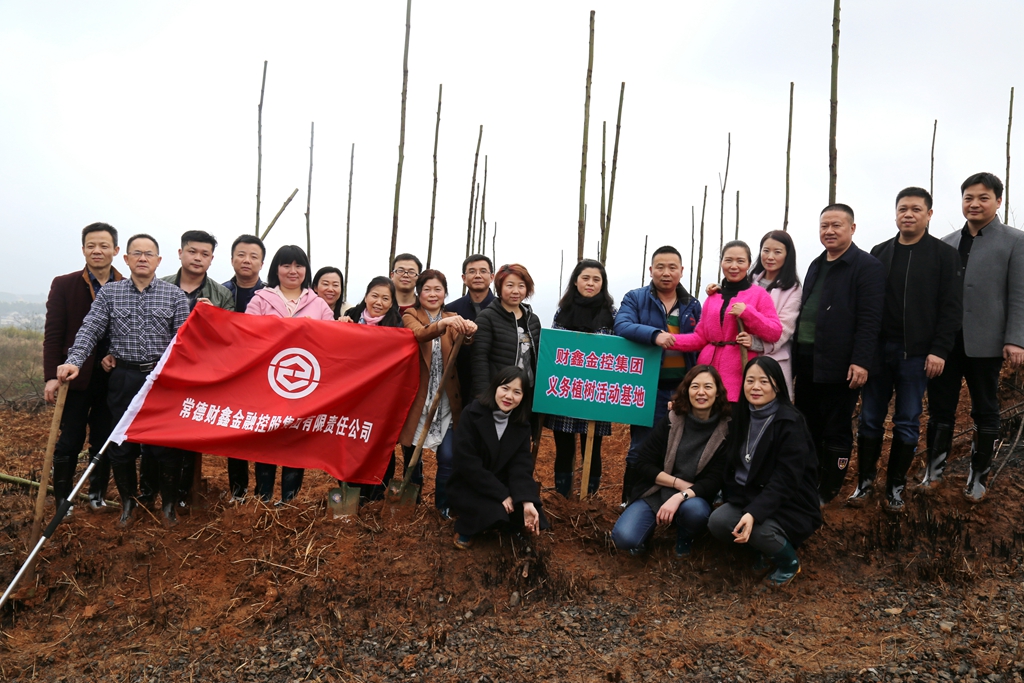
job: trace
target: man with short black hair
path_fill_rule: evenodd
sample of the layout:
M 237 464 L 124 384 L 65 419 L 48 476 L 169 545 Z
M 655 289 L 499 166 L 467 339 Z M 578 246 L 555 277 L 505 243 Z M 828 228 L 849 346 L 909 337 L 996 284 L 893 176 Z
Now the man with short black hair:
M 853 446 L 851 422 L 860 389 L 868 379 L 870 367 L 875 363 L 885 290 L 885 269 L 876 258 L 858 248 L 852 241 L 856 226 L 852 209 L 846 204 L 831 204 L 821 211 L 819 223 L 819 238 L 825 249 L 809 266 L 804 282 L 801 313 L 797 323 L 794 371 L 795 405 L 806 417 L 814 442 L 820 466 L 819 502 L 823 506 L 835 498 L 844 482 Z
M 54 278 L 47 300 L 43 350 L 45 380 L 45 400 L 55 404 L 59 383 L 57 369 L 67 354 L 98 292 L 109 282 L 124 279 L 112 265 L 113 258 L 119 253 L 116 229 L 105 223 L 92 223 L 82 230 L 82 252 L 86 261 L 84 269 Z M 60 435 L 54 448 L 52 485 L 56 502 L 66 499 L 73 488 L 79 454 L 85 442 L 87 426 L 89 435 L 89 452 L 94 458 L 101 449 L 113 427 L 107 401 L 108 372 L 102 368 L 101 359 L 106 355 L 109 340 L 105 337 L 98 341 L 94 352 L 83 360 L 80 374 L 70 385 L 65 401 L 60 427 Z M 106 506 L 105 497 L 110 475 L 109 460 L 105 452 L 90 475 L 89 490 L 89 507 L 97 512 Z
M 422 271 L 422 263 L 416 256 L 410 253 L 403 253 L 396 256 L 393 263 L 391 276 L 396 292 L 396 303 L 398 307 L 400 316 L 415 305 L 416 299 L 415 288 L 418 276 Z
M 231 262 L 235 275 L 222 285 L 232 294 L 234 303 L 233 310 L 244 313 L 248 304 L 255 292 L 263 288 L 265 284 L 261 279 L 259 274 L 265 259 L 266 249 L 261 239 L 255 235 L 243 234 L 235 239 L 231 248 Z
M 856 505 L 869 501 L 875 489 L 876 465 L 881 453 L 890 398 L 895 394 L 892 437 L 889 453 L 885 491 L 887 512 L 903 512 L 907 473 L 913 461 L 919 437 L 923 397 L 929 380 L 942 374 L 962 321 L 962 273 L 957 250 L 927 232 L 933 209 L 929 191 L 910 186 L 899 193 L 896 200 L 897 237 L 876 245 L 871 252 L 883 265 L 887 273 L 879 344 L 875 367 L 864 387 L 857 440 L 858 486 L 846 503 Z
M 683 274 L 682 255 L 673 246 L 662 246 L 652 253 L 650 269 L 651 283 L 647 286 L 629 291 L 623 298 L 614 322 L 614 331 L 618 335 L 638 343 L 660 346 L 663 350 L 657 393 L 655 400 L 655 424 L 669 412 L 667 406 L 674 392 L 688 371 L 696 362 L 696 353 L 673 350 L 676 334 L 685 334 L 693 331 L 701 317 L 701 304 L 679 283 Z M 622 503 L 623 508 L 636 481 L 639 447 L 653 427 L 630 425 L 630 443 L 623 480 Z
M 482 254 L 473 254 L 466 258 L 462 265 L 462 279 L 468 294 L 445 305 L 445 310 L 456 313 L 466 320 L 474 321 L 481 310 L 489 306 L 495 297 L 490 288 L 494 278 L 494 268 L 490 258 Z M 465 352 L 459 354 L 456 364 L 460 385 L 465 395 L 473 389 L 471 353 Z
M 980 502 L 986 495 L 989 474 L 1001 426 L 998 394 L 999 376 L 1004 361 L 1013 369 L 1024 363 L 1024 232 L 1004 225 L 997 216 L 1002 203 L 1003 183 L 992 173 L 978 173 L 967 178 L 961 186 L 962 208 L 966 221 L 963 228 L 941 239 L 958 250 L 963 267 L 963 323 L 943 373 L 928 383 L 929 417 L 927 432 L 929 460 L 921 486 L 927 491 L 940 485 L 951 446 L 955 415 L 964 378 L 971 397 L 971 414 L 975 429 L 971 450 L 971 465 L 963 494 L 971 502 Z
M 108 398 L 112 424 L 117 424 L 188 316 L 188 300 L 182 290 L 156 277 L 156 270 L 161 260 L 157 241 L 148 234 L 136 234 L 127 241 L 125 260 L 132 277 L 109 283 L 100 289 L 76 336 L 65 363 L 57 368 L 57 379 L 62 382 L 73 381 L 101 339 L 109 332 L 109 350 L 117 362 L 109 379 Z M 182 451 L 174 448 L 147 446 L 125 442 L 119 445 L 111 443 L 106 450 L 121 498 L 123 511 L 118 524 L 123 528 L 131 524 L 136 503 L 137 487 L 136 461 L 141 447 L 151 449 L 160 461 L 160 484 L 164 524 L 169 527 L 178 524 L 175 509 L 178 485 L 181 475 Z

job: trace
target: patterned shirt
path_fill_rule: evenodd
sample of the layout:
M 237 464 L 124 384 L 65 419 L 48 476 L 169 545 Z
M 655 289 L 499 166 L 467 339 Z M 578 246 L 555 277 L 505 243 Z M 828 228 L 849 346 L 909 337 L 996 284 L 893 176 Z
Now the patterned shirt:
M 188 299 L 180 288 L 156 278 L 140 293 L 132 278 L 128 277 L 122 280 L 108 283 L 100 289 L 91 308 L 76 336 L 75 343 L 69 351 L 67 363 L 80 367 L 104 335 L 110 338 L 109 352 L 119 360 L 131 363 L 142 364 L 156 361 L 172 341 L 178 329 L 185 321 L 189 313 Z

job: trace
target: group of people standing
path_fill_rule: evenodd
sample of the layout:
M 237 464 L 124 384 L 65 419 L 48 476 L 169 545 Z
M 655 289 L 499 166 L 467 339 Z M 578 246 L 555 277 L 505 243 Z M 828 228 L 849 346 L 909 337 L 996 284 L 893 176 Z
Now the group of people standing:
M 862 400 L 857 439 L 857 486 L 847 503 L 858 506 L 873 498 L 890 398 L 896 396 L 883 506 L 892 513 L 904 509 L 907 474 L 916 452 L 924 392 L 930 403 L 923 492 L 942 484 L 962 378 L 967 380 L 976 430 L 964 496 L 976 502 L 984 498 L 999 426 L 998 377 L 1002 363 L 1024 363 L 1024 234 L 999 222 L 1003 183 L 989 173 L 970 176 L 961 188 L 965 226 L 940 240 L 928 233 L 932 198 L 923 188 L 908 187 L 896 195 L 896 235 L 867 252 L 854 245 L 854 212 L 847 204 L 831 204 L 820 213 L 819 234 L 824 251 L 811 262 L 801 285 L 794 243 L 787 232 L 771 231 L 762 238 L 756 257 L 744 241 L 726 243 L 721 255 L 722 282 L 709 286 L 703 305 L 681 285 L 683 257 L 670 245 L 653 251 L 649 285 L 626 293 L 616 309 L 603 264 L 585 259 L 575 266 L 552 321 L 552 328 L 617 336 L 662 348 L 653 427 L 632 425 L 622 487 L 623 512 L 611 535 L 617 548 L 642 553 L 657 525 L 677 526 L 676 554 L 684 557 L 705 528 L 719 538 L 749 545 L 773 584 L 786 584 L 800 571 L 796 550 L 821 523 L 821 509 L 839 494 L 854 454 L 852 419 L 859 396 Z M 411 329 L 419 345 L 420 387 L 399 436 L 406 466 L 419 440 L 436 455 L 435 505 L 443 517 L 455 516 L 455 546 L 466 549 L 484 529 L 511 524 L 537 534 L 547 526 L 534 476 L 534 447 L 544 426 L 555 435 L 554 489 L 570 496 L 577 450 L 586 444 L 587 421 L 531 412 L 542 323 L 527 302 L 535 284 L 526 267 L 513 263 L 496 269 L 485 255 L 471 255 L 461 265 L 466 295 L 448 304 L 448 280 L 410 253 L 395 256 L 390 276 L 371 279 L 361 301 L 350 307 L 342 301 L 345 274 L 331 266 L 312 274 L 308 256 L 297 246 L 281 247 L 271 261 L 266 283 L 259 276 L 266 250 L 257 236 L 242 235 L 231 245 L 234 278 L 220 286 L 206 276 L 217 242 L 208 232 L 190 231 L 182 235 L 178 274 L 155 279 L 160 247 L 149 235 L 134 235 L 126 244 L 127 279 L 111 266 L 118 249 L 116 229 L 98 222 L 82 230 L 86 269 L 54 279 L 48 303 L 44 357 L 49 401 L 61 382 L 72 381 L 55 458 L 55 494 L 68 492 L 88 424 L 95 453 L 191 309 L 201 302 L 239 312 Z M 147 503 L 159 489 L 165 523 L 173 525 L 191 479 L 186 467 L 196 455 L 168 448 L 141 447 L 143 461 L 156 462 L 159 484 L 137 485 L 135 462 L 140 446 L 127 444 L 107 451 L 122 502 L 121 525 L 130 524 L 137 499 Z M 589 493 L 601 487 L 601 438 L 611 434 L 611 424 L 596 422 Z M 248 463 L 229 460 L 229 484 L 234 501 L 248 494 Z M 256 463 L 256 495 L 272 499 L 277 467 Z M 282 468 L 280 504 L 293 498 L 302 486 L 302 470 Z M 99 466 L 90 483 L 90 507 L 101 508 L 109 474 Z M 362 487 L 365 500 L 383 495 L 380 485 Z M 458 371 L 441 387 L 450 360 Z M 433 396 L 441 397 L 436 415 L 428 419 Z M 386 477 L 396 469 L 392 451 Z

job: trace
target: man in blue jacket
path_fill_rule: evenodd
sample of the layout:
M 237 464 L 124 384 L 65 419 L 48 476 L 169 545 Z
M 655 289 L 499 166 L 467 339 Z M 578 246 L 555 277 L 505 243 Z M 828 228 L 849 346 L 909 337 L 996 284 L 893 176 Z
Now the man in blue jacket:
M 649 286 L 629 291 L 623 298 L 615 319 L 614 330 L 617 335 L 642 344 L 657 345 L 663 349 L 655 407 L 655 424 L 667 414 L 667 405 L 672 395 L 688 371 L 696 363 L 696 353 L 669 350 L 674 343 L 674 334 L 692 333 L 700 318 L 701 305 L 680 283 L 683 272 L 682 257 L 679 251 L 671 246 L 662 246 L 653 252 L 650 268 L 651 282 Z M 626 502 L 635 482 L 639 446 L 653 428 L 630 425 L 630 446 L 627 456 L 622 489 L 622 505 Z
M 958 250 L 963 267 L 963 323 L 943 373 L 929 382 L 929 421 L 927 429 L 929 460 L 922 485 L 926 491 L 940 484 L 950 447 L 962 380 L 966 380 L 971 400 L 971 414 L 975 428 L 971 451 L 971 466 L 963 493 L 970 502 L 979 502 L 984 498 L 1001 425 L 998 392 L 1000 370 L 1004 361 L 1013 369 L 1024 363 L 1024 232 L 1002 224 L 997 214 L 1002 203 L 1003 183 L 992 173 L 978 173 L 967 178 L 961 186 L 963 211 L 966 221 L 962 229 L 945 236 L 942 240 Z
M 805 414 L 815 445 L 820 465 L 819 497 L 822 507 L 836 497 L 844 482 L 853 448 L 852 417 L 861 387 L 867 382 L 870 367 L 875 363 L 885 292 L 885 269 L 879 261 L 853 244 L 853 235 L 856 229 L 853 210 L 846 204 L 831 204 L 822 211 L 819 222 L 819 238 L 826 250 L 809 265 L 802 294 L 802 311 L 797 325 L 794 370 L 795 406 Z

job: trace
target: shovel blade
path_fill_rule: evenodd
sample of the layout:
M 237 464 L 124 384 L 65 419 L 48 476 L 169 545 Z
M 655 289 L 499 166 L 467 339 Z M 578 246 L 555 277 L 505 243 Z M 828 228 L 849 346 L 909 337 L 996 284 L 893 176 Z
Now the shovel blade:
M 390 483 L 387 490 L 386 499 L 389 504 L 396 505 L 402 507 L 411 507 L 415 506 L 419 497 L 420 490 L 420 486 L 414 483 L 404 481 L 404 479 L 395 477 Z
M 360 499 L 360 488 L 357 486 L 351 486 L 347 484 L 342 484 L 341 486 L 330 490 L 328 494 L 328 505 L 333 514 L 333 518 L 335 519 L 358 514 Z

